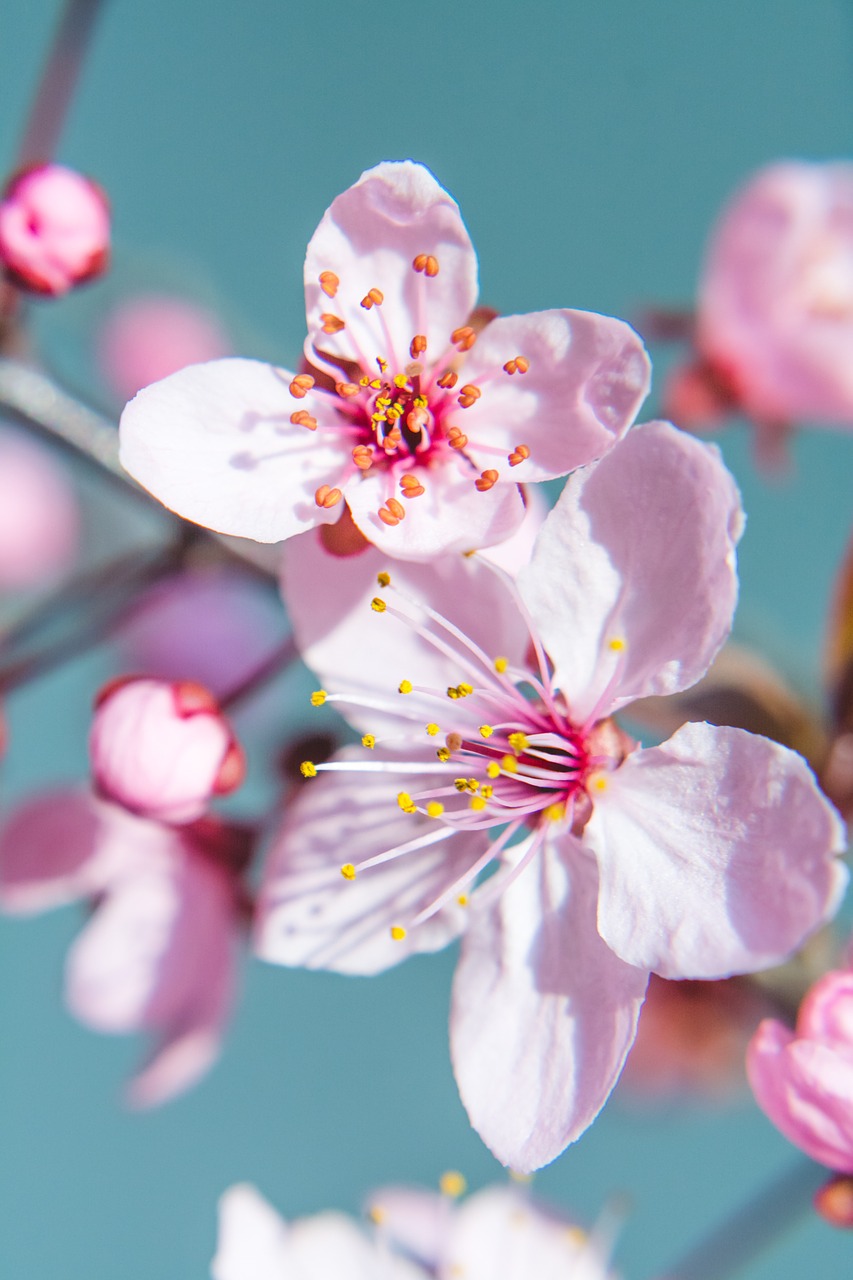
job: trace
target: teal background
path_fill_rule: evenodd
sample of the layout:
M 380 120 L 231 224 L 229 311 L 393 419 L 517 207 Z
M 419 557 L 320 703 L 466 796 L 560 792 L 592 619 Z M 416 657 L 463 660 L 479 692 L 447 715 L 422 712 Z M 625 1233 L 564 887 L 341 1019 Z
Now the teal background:
M 689 303 L 707 230 L 721 204 L 750 171 L 774 158 L 849 156 L 853 99 L 853 13 L 841 0 L 627 0 L 360 2 L 290 5 L 270 0 L 216 6 L 196 0 L 112 0 L 106 8 L 59 156 L 99 179 L 114 202 L 116 267 L 113 279 L 52 308 L 36 307 L 36 329 L 54 363 L 74 385 L 99 397 L 88 353 L 103 305 L 123 287 L 170 287 L 220 307 L 241 352 L 293 363 L 303 343 L 302 261 L 307 240 L 330 199 L 376 161 L 411 156 L 426 162 L 457 198 L 480 254 L 482 299 L 505 313 L 569 304 L 631 317 L 646 303 Z M 61 959 L 82 918 L 69 909 L 37 920 L 0 920 L 0 1275 L 97 1280 L 203 1277 L 215 1243 L 215 1199 L 233 1180 L 250 1179 L 290 1217 L 332 1206 L 355 1211 L 370 1187 L 396 1179 L 434 1184 L 443 1168 L 461 1168 L 475 1187 L 502 1174 L 468 1126 L 450 1072 L 445 1038 L 452 955 L 420 960 L 370 982 L 246 965 L 243 996 L 221 1063 L 195 1092 L 154 1114 L 130 1115 L 119 1106 L 119 1087 L 141 1046 L 93 1035 L 75 1025 L 60 1006 Z M 592 1130 L 536 1181 L 541 1193 L 591 1219 L 610 1193 L 627 1190 L 634 1201 L 616 1256 L 629 1280 L 650 1276 L 794 1160 L 792 1151 L 748 1101 L 731 1111 L 631 1112 L 616 1098 Z M 742 487 L 750 524 L 742 546 L 741 635 L 763 646 L 802 689 L 818 691 L 821 641 L 831 584 L 850 527 L 851 441 L 849 434 L 805 430 L 796 438 L 792 474 L 771 483 L 756 471 L 743 427 L 728 430 L 720 441 Z M 114 667 L 110 654 L 97 653 L 10 699 L 12 745 L 0 780 L 3 806 L 46 780 L 83 776 L 90 694 Z M 58 5 L 5 0 L 0 47 L 0 166 L 10 164 Z M 849 1277 L 853 1248 L 848 1238 L 810 1220 L 744 1273 L 753 1280 Z M 281 717 L 289 716 L 290 698 L 278 690 Z M 260 771 L 249 801 L 264 796 Z

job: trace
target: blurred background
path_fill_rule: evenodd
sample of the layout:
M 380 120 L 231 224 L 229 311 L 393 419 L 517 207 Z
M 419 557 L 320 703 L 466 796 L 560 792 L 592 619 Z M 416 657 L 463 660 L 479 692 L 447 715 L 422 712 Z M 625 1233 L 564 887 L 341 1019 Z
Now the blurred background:
M 343 0 L 297 6 L 269 0 L 214 7 L 199 0 L 107 0 L 58 157 L 101 182 L 114 208 L 114 270 L 103 281 L 57 304 L 32 304 L 32 333 L 45 362 L 68 386 L 112 416 L 121 408 L 97 357 L 109 311 L 130 294 L 167 291 L 214 312 L 234 351 L 294 365 L 303 341 L 302 265 L 306 243 L 329 201 L 376 161 L 412 157 L 425 162 L 458 200 L 480 256 L 481 300 L 504 314 L 573 305 L 637 320 L 649 305 L 690 306 L 708 230 L 723 203 L 752 170 L 774 159 L 850 157 L 853 140 L 853 7 L 844 0 L 644 0 L 542 2 Z M 127 1113 L 119 1095 L 141 1045 L 94 1035 L 72 1023 L 61 1003 L 62 958 L 81 921 L 79 909 L 30 920 L 0 920 L 0 1274 L 82 1280 L 204 1277 L 215 1246 L 215 1199 L 232 1181 L 251 1180 L 290 1218 L 332 1206 L 356 1212 L 371 1187 L 394 1180 L 434 1185 L 443 1169 L 460 1168 L 474 1188 L 504 1175 L 467 1125 L 452 1079 L 445 1036 L 452 954 L 415 961 L 377 980 L 349 980 L 245 964 L 242 1001 L 220 1063 L 195 1091 L 153 1114 Z M 621 1089 L 590 1132 L 535 1181 L 541 1194 L 590 1221 L 611 1194 L 628 1192 L 631 1206 L 616 1256 L 629 1280 L 651 1276 L 798 1158 L 747 1098 L 716 1105 L 639 1106 Z M 718 439 L 743 491 L 749 524 L 741 549 L 742 595 L 736 634 L 765 652 L 800 692 L 819 698 L 826 606 L 851 523 L 850 433 L 803 429 L 794 440 L 789 473 L 769 478 L 755 466 L 748 430 L 734 423 Z M 47 781 L 83 778 L 91 694 L 119 666 L 116 654 L 99 649 L 9 699 L 12 746 L 0 777 L 2 807 Z M 6 0 L 0 49 L 0 169 L 10 168 L 60 5 Z M 750 1280 L 849 1276 L 850 1238 L 808 1218 L 747 1269 Z M 241 804 L 255 811 L 271 798 L 268 746 L 299 727 L 310 679 L 296 672 L 277 685 L 249 728 L 253 778 Z M 83 536 L 92 555 L 113 546 L 127 503 L 104 497 L 87 513 Z M 652 344 L 656 378 L 646 417 L 654 415 L 670 353 Z M 89 497 L 95 487 L 75 467 L 74 482 Z

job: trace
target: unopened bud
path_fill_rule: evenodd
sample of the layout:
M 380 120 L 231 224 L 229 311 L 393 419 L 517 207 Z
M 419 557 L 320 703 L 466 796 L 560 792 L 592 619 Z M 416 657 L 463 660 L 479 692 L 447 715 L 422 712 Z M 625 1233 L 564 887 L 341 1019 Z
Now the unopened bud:
M 104 192 L 91 180 L 64 166 L 46 164 L 22 171 L 11 179 L 0 203 L 0 261 L 8 276 L 18 287 L 44 295 L 58 296 L 104 272 L 109 262 L 110 226 L 108 202 Z

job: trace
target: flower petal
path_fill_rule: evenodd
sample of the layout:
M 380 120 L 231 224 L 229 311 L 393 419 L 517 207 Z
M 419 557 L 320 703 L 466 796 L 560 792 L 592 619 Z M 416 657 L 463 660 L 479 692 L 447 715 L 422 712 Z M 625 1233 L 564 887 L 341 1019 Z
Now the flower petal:
M 305 267 L 306 308 L 309 333 L 317 349 L 375 372 L 377 355 L 389 361 L 392 376 L 399 374 L 410 361 L 409 345 L 417 333 L 427 338 L 427 357 L 446 348 L 453 330 L 465 324 L 477 298 L 477 260 L 457 205 L 425 166 L 406 161 L 383 163 L 364 173 L 356 184 L 337 197 L 326 212 L 308 246 Z M 440 268 L 435 276 L 413 270 L 413 261 L 421 254 L 434 256 Z M 324 332 L 324 315 L 342 319 L 346 327 L 335 333 Z M 360 301 L 377 288 L 385 298 L 379 306 L 363 308 Z M 328 282 L 330 272 L 340 283 L 327 285 L 333 294 L 323 291 L 321 277 Z
M 454 1071 L 471 1123 L 499 1160 L 519 1171 L 529 1172 L 550 1162 L 592 1122 L 612 1090 L 632 1042 L 648 974 L 619 960 L 595 931 L 596 872 L 593 864 L 568 837 L 560 849 L 547 847 L 539 861 L 519 875 L 492 910 L 478 910 L 475 897 L 454 983 L 450 1028 Z M 570 852 L 579 859 L 572 875 L 560 854 Z
M 124 410 L 121 421 L 121 461 L 126 470 L 165 505 L 185 518 L 222 533 L 252 538 L 261 542 L 277 542 L 314 525 L 338 518 L 335 510 L 318 507 L 314 493 L 323 482 L 334 486 L 349 458 L 346 437 L 291 424 L 291 413 L 303 409 L 331 428 L 340 425 L 330 397 L 314 390 L 295 400 L 289 391 L 291 373 L 253 360 L 227 359 L 187 368 L 139 392 Z
M 539 535 L 530 568 L 519 576 L 519 584 L 557 671 L 557 679 L 576 717 L 602 715 L 639 696 L 674 692 L 690 686 L 703 674 L 728 634 L 738 591 L 734 549 L 744 521 L 737 489 L 717 450 L 659 421 L 633 429 L 619 446 L 594 466 L 570 479 Z
M 782 962 L 837 908 L 848 877 L 836 855 L 843 847 L 841 823 L 802 758 L 776 743 L 738 729 L 688 723 L 662 746 L 636 752 L 607 778 L 607 788 L 598 796 L 583 840 L 596 852 L 602 877 L 597 922 L 602 937 L 623 960 L 673 978 L 715 978 L 764 968 Z
M 436 820 L 402 813 L 395 798 L 402 787 L 411 792 L 443 784 L 435 774 L 397 776 L 392 773 L 337 773 L 312 779 L 288 811 L 268 857 L 257 912 L 255 950 L 262 958 L 277 963 L 368 975 L 389 968 L 413 953 L 438 950 L 456 937 L 464 925 L 465 911 L 454 902 L 396 941 L 390 937 L 391 926 L 404 925 L 456 882 L 485 846 L 484 833 L 454 834 Z M 413 840 L 445 833 L 448 838 L 358 873 L 351 882 L 342 876 L 342 863 L 355 864 Z M 353 759 L 356 753 L 350 750 L 335 759 Z
M 478 453 L 478 443 L 511 451 L 520 443 L 529 446 L 531 456 L 514 468 L 502 467 L 504 477 L 519 481 L 537 481 L 561 476 L 604 455 L 629 429 L 650 387 L 651 366 L 640 337 L 623 321 L 589 312 L 554 310 L 494 319 L 480 334 L 461 371 L 466 382 L 476 385 L 483 379 L 482 395 L 473 406 L 457 415 L 470 441 L 467 451 L 483 467 L 495 467 L 494 456 Z M 521 354 L 530 362 L 527 373 L 508 376 L 502 367 Z
M 229 1188 L 219 1199 L 219 1221 L 217 1251 L 211 1266 L 212 1280 L 282 1280 L 287 1274 L 289 1239 L 289 1226 L 256 1189 L 248 1184 L 238 1184 Z

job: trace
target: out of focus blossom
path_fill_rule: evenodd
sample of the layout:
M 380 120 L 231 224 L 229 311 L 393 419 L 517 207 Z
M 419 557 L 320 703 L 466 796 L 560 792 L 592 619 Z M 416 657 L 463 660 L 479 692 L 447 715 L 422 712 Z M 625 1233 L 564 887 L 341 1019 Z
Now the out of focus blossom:
M 853 970 L 836 970 L 828 973 L 811 988 L 801 1006 L 794 1030 L 773 1019 L 763 1020 L 751 1041 L 747 1057 L 747 1069 L 752 1090 L 759 1105 L 784 1135 L 814 1160 L 842 1173 L 853 1174 Z
M 849 356 L 853 340 L 853 163 L 776 163 L 756 173 L 732 199 L 712 233 L 698 290 L 695 332 L 696 360 L 674 372 L 666 393 L 666 409 L 681 426 L 711 425 L 728 411 L 741 412 L 752 418 L 759 431 L 759 443 L 772 447 L 773 437 L 792 425 L 814 422 L 853 428 L 853 368 Z
M 371 1198 L 372 1234 L 342 1214 L 326 1213 L 287 1224 L 251 1185 L 238 1185 L 227 1191 L 220 1201 L 218 1250 L 211 1269 L 215 1280 L 362 1280 L 533 1280 L 613 1280 L 602 1241 L 538 1206 L 520 1189 L 490 1187 L 456 1204 L 446 1197 L 415 1189 L 390 1187 Z
M 322 676 L 314 703 L 341 702 L 363 741 L 323 765 L 305 761 L 306 791 L 288 810 L 268 860 L 258 913 L 257 950 L 272 962 L 373 974 L 416 952 L 436 950 L 464 931 L 451 1012 L 451 1048 L 457 1081 L 472 1123 L 500 1160 L 524 1172 L 549 1162 L 592 1122 L 614 1085 L 632 1042 L 650 971 L 671 978 L 717 978 L 767 967 L 784 959 L 837 907 L 845 882 L 840 823 L 801 757 L 774 742 L 736 729 L 689 723 L 659 747 L 640 750 L 612 717 L 636 698 L 679 691 L 700 679 L 727 636 L 736 599 L 735 545 L 743 525 L 739 496 L 716 451 L 660 422 L 636 428 L 602 460 L 572 478 L 541 530 L 518 589 L 476 557 L 392 568 L 374 549 L 347 560 L 325 558 L 311 535 L 292 544 L 285 559 L 284 591 L 303 656 Z
M 219 319 L 210 311 L 195 303 L 180 297 L 152 294 L 130 297 L 115 306 L 105 318 L 98 337 L 97 356 L 102 378 L 122 404 L 133 397 L 140 389 L 192 364 L 219 359 L 231 354 L 232 344 Z
M 4 432 L 0 435 L 0 590 L 11 591 L 38 586 L 53 579 L 69 565 L 77 553 L 79 534 L 79 512 L 71 486 L 58 465 L 54 463 L 48 451 L 18 433 Z
M 305 351 L 309 371 L 296 373 L 250 360 L 228 360 L 192 367 L 140 392 L 122 414 L 122 460 L 129 473 L 178 514 L 219 531 L 273 543 L 340 517 L 345 504 L 362 535 L 395 559 L 426 560 L 450 551 L 493 545 L 510 536 L 525 516 L 518 484 L 558 477 L 604 454 L 629 428 L 649 386 L 649 362 L 638 336 L 623 322 L 591 313 L 557 310 L 493 319 L 480 330 L 472 321 L 477 295 L 477 259 L 457 206 L 426 167 L 408 162 L 379 164 L 333 202 L 308 246 L 305 275 L 308 334 Z
M 232 1001 L 234 958 L 246 907 L 242 876 L 252 855 L 252 833 L 207 813 L 188 821 L 214 789 L 224 763 L 233 756 L 232 740 L 220 715 L 187 687 L 182 692 L 141 679 L 108 693 L 97 714 L 92 746 L 97 790 L 60 789 L 35 796 L 14 811 L 0 833 L 0 907 L 9 913 L 32 914 L 80 899 L 90 900 L 95 910 L 68 954 L 65 997 L 74 1016 L 93 1029 L 113 1033 L 146 1032 L 153 1042 L 149 1056 L 128 1087 L 129 1101 L 136 1106 L 154 1106 L 192 1085 L 215 1060 Z
M 73 170 L 57 164 L 46 164 L 25 170 L 15 175 L 7 186 L 0 204 L 0 261 L 10 279 L 19 287 L 40 294 L 58 296 L 103 272 L 108 264 L 110 244 L 110 216 L 106 196 L 94 182 Z

